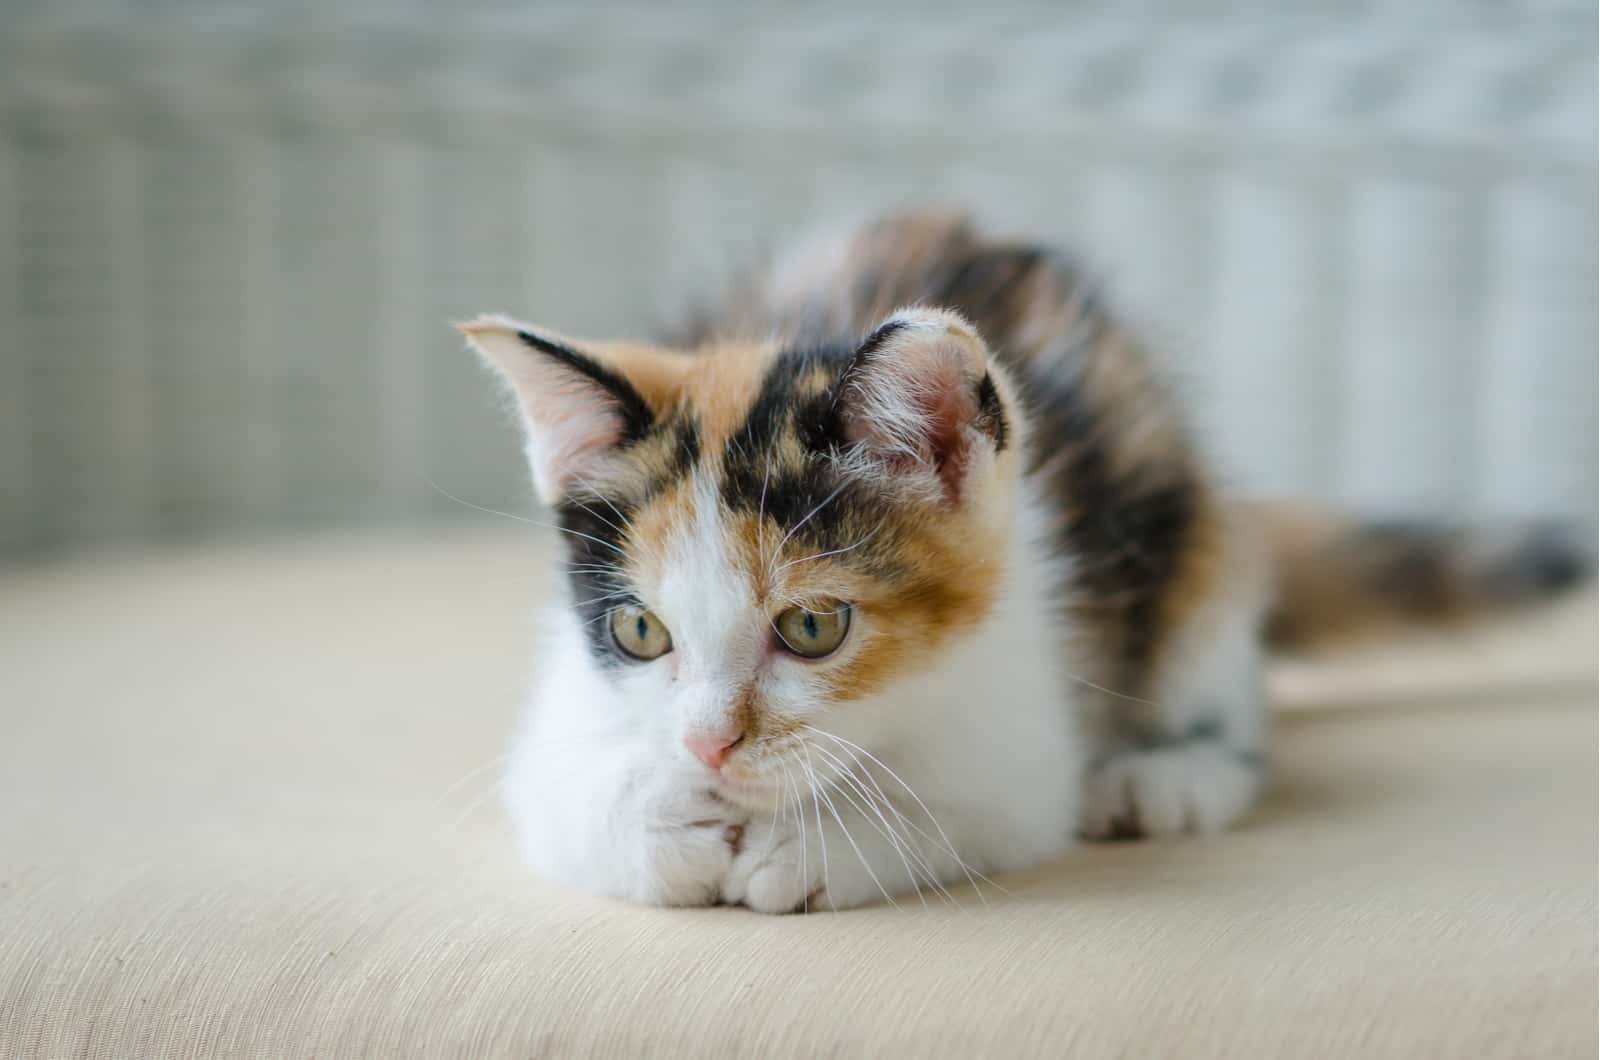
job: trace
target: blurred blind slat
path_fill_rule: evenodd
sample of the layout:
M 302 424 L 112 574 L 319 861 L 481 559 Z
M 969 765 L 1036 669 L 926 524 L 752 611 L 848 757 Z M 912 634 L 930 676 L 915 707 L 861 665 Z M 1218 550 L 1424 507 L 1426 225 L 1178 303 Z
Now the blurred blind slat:
M 1004 229 L 1076 243 L 1079 257 L 1171 362 L 1233 484 L 1393 514 L 1475 513 L 1594 517 L 1596 498 L 1596 12 L 1593 4 L 1386 3 L 1026 5 L 1003 12 L 940 4 L 935 18 L 846 9 L 754 11 L 716 0 L 686 5 L 353 5 L 321 13 L 269 4 L 19 3 L 0 14 L 0 316 L 0 552 L 99 539 L 434 516 L 527 506 L 515 435 L 500 402 L 447 323 L 484 309 L 517 312 L 579 335 L 643 333 L 745 256 L 812 223 L 914 201 L 967 202 Z
M 1593 187 L 1582 191 L 1529 184 L 1507 186 L 1498 191 L 1489 214 L 1488 285 L 1496 295 L 1487 301 L 1478 418 L 1480 506 L 1488 510 L 1525 516 L 1541 516 L 1553 512 L 1593 513 L 1595 507 L 1597 352 L 1595 256 L 1597 220 Z
M 155 419 L 152 452 L 158 505 L 152 516 L 158 526 L 184 531 L 237 527 L 247 522 L 239 494 L 245 432 L 241 429 L 253 397 L 242 376 L 244 347 L 239 331 L 248 293 L 233 268 L 219 267 L 239 260 L 235 220 L 240 214 L 238 168 L 231 139 L 180 137 L 139 142 L 142 209 L 143 264 L 132 273 L 143 281 L 144 330 Z
M 231 470 L 232 477 L 220 508 L 236 511 L 247 524 L 271 525 L 280 518 L 283 493 L 282 457 L 287 429 L 272 398 L 278 369 L 278 330 L 283 276 L 276 251 L 281 205 L 278 144 L 261 130 L 240 134 L 234 153 L 232 182 L 237 189 L 237 212 L 232 224 L 221 232 L 213 266 L 235 286 L 239 316 L 232 356 L 238 366 L 236 381 L 241 415 L 235 429 L 240 460 Z
M 1329 399 L 1340 392 L 1341 295 L 1340 250 L 1336 243 L 1341 202 L 1318 183 L 1271 170 L 1233 173 L 1220 186 L 1216 229 L 1221 244 L 1216 258 L 1213 384 L 1203 420 L 1210 434 L 1238 448 L 1219 453 L 1227 467 L 1255 467 L 1261 490 L 1293 493 L 1309 483 L 1330 481 L 1339 422 L 1337 404 Z M 1263 300 L 1262 291 L 1276 291 L 1277 297 Z M 1202 382 L 1190 388 L 1204 393 Z
M 23 305 L 19 320 L 26 371 L 32 516 L 39 536 L 123 536 L 148 530 L 159 498 L 154 456 L 155 398 L 149 357 L 139 196 L 142 185 L 136 150 L 127 141 L 107 136 L 73 136 L 70 132 L 28 144 L 24 152 L 17 256 Z
M 34 532 L 32 514 L 36 502 L 33 488 L 30 429 L 34 395 L 29 383 L 29 364 L 22 312 L 20 255 L 21 227 L 21 155 L 10 143 L 0 139 L 0 248 L 11 248 L 0 252 L 0 321 L 10 322 L 0 329 L 0 552 L 12 552 L 25 546 Z
M 1471 371 L 1482 330 L 1481 307 L 1473 298 L 1473 273 L 1484 260 L 1473 246 L 1482 209 L 1467 192 L 1447 184 L 1383 179 L 1356 185 L 1351 204 L 1350 286 L 1346 317 L 1346 389 L 1341 438 L 1342 492 L 1364 508 L 1393 511 L 1446 511 L 1462 507 L 1464 478 L 1471 473 L 1472 450 L 1461 443 L 1471 420 Z
M 428 341 L 430 324 L 425 307 L 428 247 L 422 223 L 426 206 L 426 156 L 416 141 L 393 138 L 375 143 L 377 174 L 375 198 L 378 217 L 385 219 L 378 229 L 374 263 L 378 301 L 372 326 L 379 353 L 370 384 L 380 419 L 378 445 L 381 474 L 380 489 L 386 513 L 402 516 L 425 507 L 429 502 L 422 472 L 428 465 L 427 355 L 434 344 Z

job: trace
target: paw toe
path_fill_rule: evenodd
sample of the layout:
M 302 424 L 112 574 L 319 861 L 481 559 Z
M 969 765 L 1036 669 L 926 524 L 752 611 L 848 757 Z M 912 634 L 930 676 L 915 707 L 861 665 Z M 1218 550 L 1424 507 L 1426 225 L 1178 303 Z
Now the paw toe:
M 1205 746 L 1161 749 L 1131 753 L 1106 763 L 1088 779 L 1082 831 L 1089 838 L 1112 839 L 1215 831 L 1228 825 L 1252 805 L 1259 783 L 1258 768 L 1236 759 L 1225 748 Z
M 810 907 L 809 898 L 797 866 L 771 863 L 752 874 L 744 897 L 744 905 L 755 911 L 768 914 L 783 914 L 806 911 Z

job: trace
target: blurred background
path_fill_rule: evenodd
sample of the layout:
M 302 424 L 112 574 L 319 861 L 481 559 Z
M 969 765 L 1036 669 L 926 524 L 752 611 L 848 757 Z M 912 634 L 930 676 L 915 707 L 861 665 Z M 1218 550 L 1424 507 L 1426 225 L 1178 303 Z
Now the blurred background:
M 1378 514 L 1594 518 L 1596 506 L 1596 9 L 1593 0 L 1039 4 L 996 10 L 931 1 L 895 9 L 733 4 L 194 4 L 9 1 L 0 18 L 0 558 L 113 542 L 210 538 L 322 526 L 483 519 L 469 504 L 520 512 L 529 505 L 515 437 L 488 382 L 447 323 L 482 310 L 505 310 L 578 335 L 646 335 L 753 252 L 811 227 L 910 202 L 965 203 L 999 229 L 1075 244 L 1110 295 L 1168 357 L 1227 476 L 1242 490 L 1322 500 Z

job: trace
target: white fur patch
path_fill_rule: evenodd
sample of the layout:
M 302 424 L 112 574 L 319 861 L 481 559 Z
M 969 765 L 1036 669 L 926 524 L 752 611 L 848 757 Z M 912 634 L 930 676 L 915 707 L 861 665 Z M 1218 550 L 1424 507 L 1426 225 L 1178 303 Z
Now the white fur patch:
M 831 710 L 811 691 L 804 663 L 772 669 L 767 695 L 805 713 L 810 750 L 794 747 L 772 776 L 781 778 L 766 796 L 713 792 L 708 773 L 681 747 L 684 727 L 719 700 L 715 690 L 737 685 L 746 663 L 739 642 L 766 619 L 726 564 L 714 518 L 688 527 L 674 542 L 670 575 L 644 593 L 674 628 L 675 651 L 655 662 L 624 669 L 620 682 L 603 674 L 588 653 L 576 617 L 564 609 L 551 617 L 557 627 L 541 651 L 540 678 L 510 758 L 504 800 L 528 860 L 540 873 L 590 891 L 656 904 L 705 904 L 723 896 L 769 912 L 788 912 L 814 893 L 824 909 L 964 883 L 970 874 L 1021 868 L 1055 857 L 1072 844 L 1078 815 L 1082 757 L 1068 687 L 1055 662 L 1065 635 L 1055 604 L 1055 563 L 1040 545 L 1043 521 L 1029 511 L 1017 523 L 996 608 L 978 629 L 884 692 Z M 867 797 L 847 782 L 816 786 L 812 778 L 838 775 L 829 758 L 882 798 Z M 727 840 L 729 826 L 743 830 L 737 856 Z

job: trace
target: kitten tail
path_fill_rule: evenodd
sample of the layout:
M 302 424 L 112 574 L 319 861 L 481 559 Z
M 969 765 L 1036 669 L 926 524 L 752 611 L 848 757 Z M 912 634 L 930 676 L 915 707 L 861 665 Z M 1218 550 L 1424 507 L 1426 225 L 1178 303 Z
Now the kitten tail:
M 1535 604 L 1589 580 L 1594 570 L 1594 552 L 1576 528 L 1549 526 L 1480 528 L 1428 523 L 1362 523 L 1289 507 L 1261 506 L 1260 523 L 1276 569 L 1278 592 L 1265 629 L 1270 648 L 1296 652 L 1373 637 L 1415 625 L 1454 626 Z

